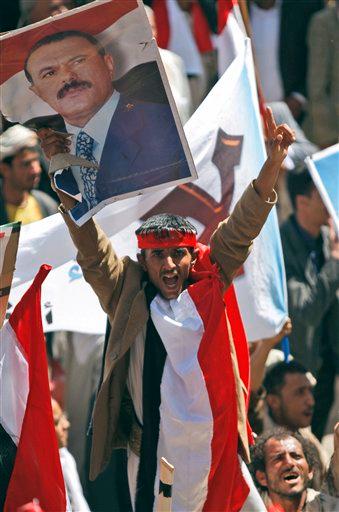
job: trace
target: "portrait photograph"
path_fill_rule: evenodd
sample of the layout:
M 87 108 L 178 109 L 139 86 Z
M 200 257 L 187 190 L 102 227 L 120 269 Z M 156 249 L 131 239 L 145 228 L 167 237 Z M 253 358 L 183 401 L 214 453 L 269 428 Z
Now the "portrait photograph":
M 12 124 L 20 123 L 34 130 L 49 128 L 67 137 L 69 152 L 60 160 L 54 155 L 51 160 L 54 186 L 77 201 L 70 213 L 73 220 L 80 226 L 107 204 L 125 198 L 191 181 L 197 177 L 193 162 L 158 50 L 142 2 L 138 0 L 106 0 L 88 5 L 6 34 L 0 37 L 2 58 L 0 64 L 1 88 L 1 114 Z

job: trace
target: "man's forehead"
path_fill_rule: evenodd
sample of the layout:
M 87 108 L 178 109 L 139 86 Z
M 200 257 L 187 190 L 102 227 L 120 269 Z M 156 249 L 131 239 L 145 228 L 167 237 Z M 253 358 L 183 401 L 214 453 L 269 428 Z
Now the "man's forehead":
M 265 451 L 267 456 L 271 456 L 275 455 L 279 453 L 283 453 L 288 452 L 288 453 L 298 451 L 298 452 L 302 451 L 302 447 L 299 441 L 295 438 L 291 436 L 282 439 L 278 439 L 272 438 L 267 441 L 265 447 Z
M 310 377 L 311 376 L 307 373 L 302 373 L 296 372 L 298 373 L 288 373 L 285 375 L 284 384 L 283 388 L 287 388 L 292 389 L 302 387 L 313 387 L 314 383 Z
M 77 36 L 72 35 L 64 38 L 64 39 L 49 42 L 37 48 L 32 52 L 27 61 L 27 68 L 30 64 L 34 64 L 37 62 L 44 66 L 46 65 L 46 58 L 55 58 L 59 48 L 61 53 L 62 52 L 65 58 L 72 58 L 76 52 L 81 53 L 85 53 L 98 52 L 97 47 L 81 35 Z

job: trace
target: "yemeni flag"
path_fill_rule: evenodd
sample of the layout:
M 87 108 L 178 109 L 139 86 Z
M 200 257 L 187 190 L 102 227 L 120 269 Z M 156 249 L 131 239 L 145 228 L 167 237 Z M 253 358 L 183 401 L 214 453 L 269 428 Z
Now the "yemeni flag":
M 236 56 L 243 52 L 246 34 L 244 30 L 241 12 L 237 0 L 218 0 L 217 8 L 218 10 L 218 35 L 217 39 L 218 59 L 218 72 L 220 78 Z
M 52 412 L 48 379 L 47 358 L 41 318 L 41 286 L 52 267 L 43 264 L 32 284 L 12 313 L 8 322 L 4 324 L 0 334 L 0 354 L 1 366 L 0 377 L 1 397 L 0 420 L 1 452 L 0 478 L 1 494 L 4 500 L 4 512 L 13 512 L 23 505 L 37 498 L 44 512 L 61 512 L 66 510 L 65 488 L 61 468 Z
M 191 4 L 190 11 L 190 15 L 192 24 L 188 21 L 186 13 L 180 7 L 176 1 L 170 0 L 153 0 L 152 5 L 158 31 L 157 42 L 159 47 L 168 49 L 179 55 L 184 61 L 186 73 L 189 75 L 200 75 L 204 74 L 200 53 L 210 52 L 214 47 L 208 22 L 202 8 L 197 1 Z
M 235 379 L 231 355 L 231 337 L 235 340 L 241 378 L 247 387 L 249 378 L 248 349 L 234 290 L 232 285 L 224 296 L 217 266 L 210 261 L 210 248 L 198 243 L 198 259 L 189 277 L 193 282 L 178 298 L 168 301 L 157 294 L 150 304 L 151 318 L 164 346 L 166 353 L 160 388 L 160 421 L 157 460 L 164 456 L 175 467 L 175 476 L 172 491 L 172 511 L 190 510 L 235 512 L 240 511 L 249 494 L 249 486 L 242 472 L 238 454 L 237 405 Z M 252 442 L 250 428 L 248 428 L 249 442 Z M 155 481 L 159 482 L 159 467 Z

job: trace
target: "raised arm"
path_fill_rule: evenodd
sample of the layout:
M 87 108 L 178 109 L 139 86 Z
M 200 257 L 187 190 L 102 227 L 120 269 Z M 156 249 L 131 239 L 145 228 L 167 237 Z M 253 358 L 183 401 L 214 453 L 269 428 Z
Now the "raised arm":
M 249 255 L 253 241 L 260 232 L 277 198 L 274 188 L 278 178 L 282 163 L 287 155 L 288 147 L 295 141 L 294 132 L 285 124 L 276 126 L 271 109 L 267 106 L 265 117 L 265 123 L 267 142 L 267 150 L 268 156 L 256 180 L 249 185 L 236 205 L 230 217 L 221 223 L 211 238 L 211 257 L 218 265 L 226 288 L 230 285 L 236 273 Z
M 74 199 L 58 190 L 56 190 L 60 200 L 61 204 L 59 208 L 67 225 L 73 241 L 78 251 L 77 256 L 77 260 L 82 269 L 85 279 L 91 286 L 98 297 L 103 310 L 111 317 L 114 313 L 116 304 L 120 295 L 126 268 L 130 263 L 130 259 L 122 260 L 118 258 L 108 238 L 95 221 L 91 219 L 82 226 L 78 228 L 67 213 L 76 203 Z M 41 142 L 42 149 L 49 160 L 55 153 L 69 152 L 69 141 L 66 135 L 52 131 L 54 130 L 44 128 L 38 132 Z

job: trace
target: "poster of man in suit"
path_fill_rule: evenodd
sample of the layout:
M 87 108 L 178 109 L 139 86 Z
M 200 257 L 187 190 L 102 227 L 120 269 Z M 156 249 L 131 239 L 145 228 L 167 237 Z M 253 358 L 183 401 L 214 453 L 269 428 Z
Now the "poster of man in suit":
M 54 130 L 65 133 L 69 154 L 81 158 L 77 163 L 57 170 L 53 179 L 56 187 L 78 200 L 71 212 L 74 221 L 81 225 L 105 205 L 116 200 L 172 185 L 190 181 L 196 177 L 194 166 L 174 104 L 156 44 L 152 36 L 142 2 L 138 0 L 105 0 L 99 5 L 95 3 L 46 20 L 2 36 L 1 46 L 6 57 L 0 66 L 1 76 L 2 113 L 12 123 L 20 122 L 34 129 Z

